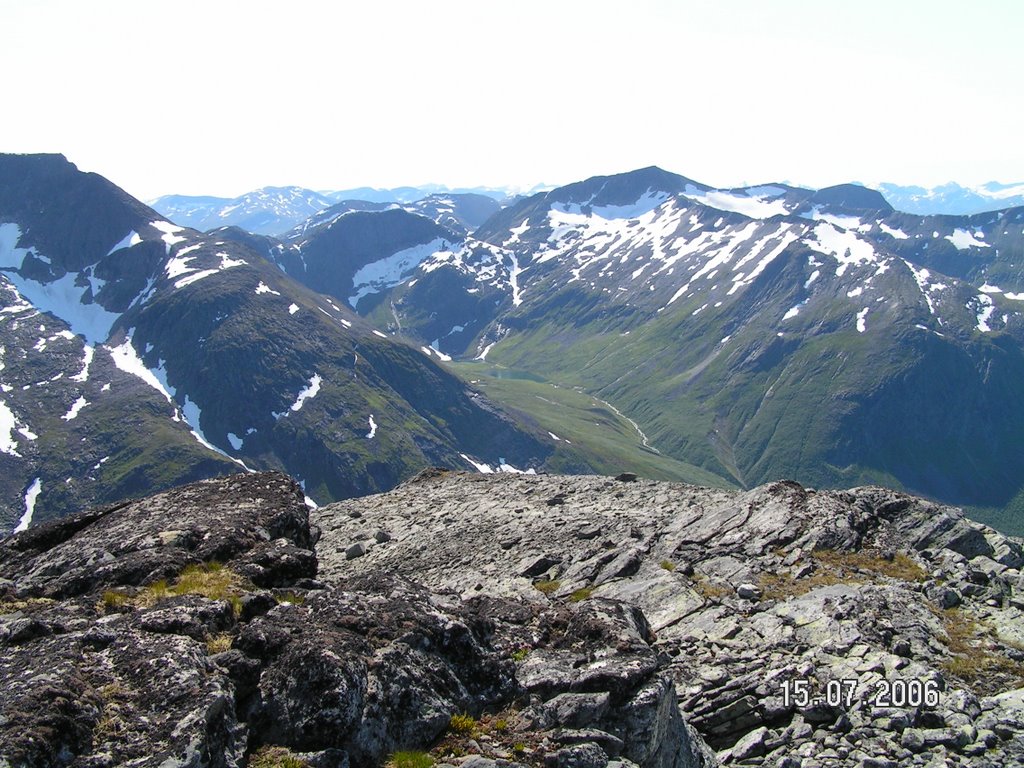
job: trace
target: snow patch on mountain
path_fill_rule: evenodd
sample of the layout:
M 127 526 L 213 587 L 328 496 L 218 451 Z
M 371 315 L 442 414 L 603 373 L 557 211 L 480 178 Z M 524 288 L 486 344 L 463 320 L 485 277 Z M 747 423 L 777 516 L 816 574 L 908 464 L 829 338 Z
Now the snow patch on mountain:
M 87 344 L 84 345 L 82 368 L 78 374 L 70 377 L 72 381 L 83 383 L 88 380 L 90 367 L 94 358 L 95 348 Z
M 856 325 L 858 333 L 864 333 L 866 330 L 866 317 L 869 311 L 869 308 L 865 307 L 857 313 L 857 318 Z
M 297 412 L 302 409 L 307 400 L 311 399 L 317 395 L 321 389 L 322 379 L 319 374 L 314 374 L 310 379 L 308 384 L 299 392 L 296 399 L 288 409 L 292 412 Z M 288 411 L 279 414 L 275 413 L 274 415 L 276 419 L 287 416 Z
M 365 265 L 358 270 L 353 277 L 353 286 L 355 293 L 349 297 L 349 303 L 354 309 L 364 296 L 384 291 L 409 279 L 419 265 L 435 254 L 449 251 L 450 244 L 445 238 L 436 238 L 428 243 L 417 245 L 397 252 L 377 261 Z
M 720 190 L 701 190 L 692 185 L 687 185 L 684 196 L 703 205 L 723 211 L 739 213 L 750 218 L 763 219 L 786 215 L 790 212 L 784 200 L 778 198 L 777 188 L 767 187 L 751 188 L 742 193 Z
M 115 347 L 107 347 L 116 367 L 122 371 L 135 376 L 160 393 L 172 406 L 175 404 L 172 395 L 165 386 L 144 363 L 133 346 L 131 337 L 129 334 L 122 343 Z
M 839 278 L 844 274 L 849 266 L 878 262 L 878 257 L 871 243 L 860 238 L 850 230 L 841 229 L 829 222 L 821 222 L 813 229 L 813 237 L 807 238 L 807 245 L 814 250 L 833 257 L 838 263 L 835 274 Z
M 65 421 L 70 421 L 75 419 L 83 408 L 89 405 L 84 396 L 79 396 L 69 409 L 67 413 L 60 418 Z
M 714 255 L 679 288 L 669 300 L 665 306 L 671 305 L 686 293 L 697 279 L 706 276 L 711 276 L 717 269 L 730 262 L 738 248 L 746 241 L 753 237 L 758 228 L 757 222 L 752 222 L 739 231 L 728 235 L 729 241 L 725 246 L 713 251 Z M 736 282 L 741 282 L 744 276 L 741 272 Z M 698 238 L 698 243 L 704 238 Z M 681 251 L 676 251 L 678 257 Z
M 124 238 L 111 248 L 107 255 L 109 256 L 119 250 L 132 247 L 142 242 L 141 236 L 133 230 L 130 230 Z
M 931 314 L 936 316 L 936 310 L 935 305 L 930 293 L 934 291 L 945 289 L 947 286 L 942 283 L 934 283 L 930 282 L 931 274 L 927 268 L 918 268 L 908 261 L 904 260 L 904 264 L 910 269 L 929 308 Z
M 760 275 L 769 264 L 773 261 L 791 244 L 800 238 L 797 233 L 787 231 L 789 227 L 784 227 L 781 231 L 782 237 L 767 254 L 762 255 L 754 269 L 748 274 L 739 273 L 734 277 L 733 286 L 729 292 L 729 296 L 742 286 L 748 285 Z M 774 240 L 779 235 L 773 234 L 761 241 L 752 249 L 751 254 L 736 264 L 734 271 L 758 256 L 765 245 Z
M 19 311 L 32 305 L 41 312 L 50 312 L 64 319 L 75 334 L 84 336 L 89 343 L 96 343 L 105 341 L 113 324 L 120 316 L 116 313 L 109 312 L 91 298 L 102 286 L 102 281 L 97 280 L 94 286 L 90 269 L 88 275 L 70 271 L 57 279 L 44 283 L 24 277 L 16 271 L 22 268 L 26 257 L 31 255 L 47 263 L 51 262 L 32 248 L 19 248 L 18 243 L 22 235 L 19 225 L 12 223 L 2 223 L 0 227 L 0 269 L 9 270 L 5 277 L 18 295 L 15 303 L 5 308 L 4 312 Z M 88 296 L 90 301 L 82 302 Z M 85 282 L 84 286 L 75 284 Z
M 0 228 L 0 269 L 21 269 L 25 258 L 30 254 L 35 254 L 35 248 L 19 248 L 18 244 L 22 235 L 19 225 L 12 223 L 1 223 Z
M 32 521 L 36 502 L 41 491 L 41 478 L 36 477 L 32 482 L 24 494 L 24 512 L 13 532 L 16 533 L 27 530 Z
M 977 236 L 984 236 L 980 231 L 973 233 L 961 228 L 956 228 L 951 236 L 949 235 L 944 238 L 953 244 L 959 250 L 967 250 L 971 248 L 986 248 L 991 245 L 981 240 Z
M 244 259 L 232 259 L 227 253 L 219 252 L 215 255 L 220 259 L 220 264 L 216 267 L 199 270 L 190 263 L 195 257 L 180 258 L 180 255 L 173 259 L 169 260 L 164 270 L 170 279 L 178 275 L 186 275 L 174 282 L 175 289 L 180 289 L 212 275 L 231 268 L 248 264 Z M 183 249 L 187 251 L 192 249 Z
M 446 362 L 450 362 L 452 358 L 438 349 L 439 340 L 437 339 L 433 341 L 431 346 L 422 346 L 421 350 L 427 357 L 435 356 L 440 360 Z
M 230 460 L 248 472 L 254 471 L 242 461 L 231 456 L 208 440 L 200 426 L 201 420 L 201 410 L 198 404 L 193 401 L 186 395 L 180 410 L 193 437 L 202 445 L 208 449 Z
M 17 449 L 18 447 L 14 434 L 17 424 L 15 416 L 11 409 L 4 401 L 0 401 L 0 452 L 5 453 L 11 456 L 20 457 L 20 454 Z
M 517 257 L 513 254 L 509 255 L 511 263 L 508 275 L 509 282 L 512 292 L 512 299 L 513 305 L 519 307 L 522 303 L 522 293 L 519 282 L 519 277 L 525 268 L 521 267 Z
M 788 310 L 783 316 L 782 320 L 787 320 L 797 316 L 799 313 L 802 307 L 806 304 L 806 300 L 795 305 Z
M 95 344 L 105 342 L 112 327 L 120 315 L 106 310 L 98 302 L 83 303 L 83 299 L 91 292 L 91 288 L 76 285 L 80 280 L 80 273 L 68 272 L 62 277 L 47 283 L 40 283 L 23 277 L 16 273 L 8 273 L 8 278 L 20 294 L 41 312 L 50 312 L 64 320 L 71 328 L 73 333 L 83 336 L 89 344 Z
M 909 239 L 909 235 L 900 229 L 890 227 L 880 221 L 878 224 L 880 231 L 891 236 L 892 237 L 899 240 L 904 240 Z
M 978 330 L 984 332 L 990 332 L 991 328 L 989 325 L 989 321 L 995 310 L 995 306 L 991 297 L 983 293 L 977 295 L 979 307 L 976 317 Z
M 871 227 L 871 225 L 862 221 L 859 217 L 851 215 L 823 213 L 820 206 L 814 206 L 809 214 L 804 217 L 817 221 L 824 221 L 838 228 L 848 230 L 864 232 L 868 231 Z
M 261 280 L 255 290 L 256 295 L 265 294 L 270 294 L 278 296 L 281 296 L 280 292 L 272 289 L 268 286 Z
M 170 255 L 172 246 L 187 240 L 185 236 L 180 236 L 176 233 L 184 231 L 184 228 L 173 224 L 170 221 L 151 221 L 149 225 L 162 233 L 161 238 L 164 242 L 166 246 L 167 254 Z
M 474 460 L 464 453 L 458 454 L 469 464 L 475 468 L 479 472 L 483 474 L 491 474 L 495 472 L 490 465 Z

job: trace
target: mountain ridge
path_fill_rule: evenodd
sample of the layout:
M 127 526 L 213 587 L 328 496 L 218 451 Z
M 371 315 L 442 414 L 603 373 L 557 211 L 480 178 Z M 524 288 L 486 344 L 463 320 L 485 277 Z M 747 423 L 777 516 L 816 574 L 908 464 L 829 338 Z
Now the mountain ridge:
M 82 174 L 63 156 L 0 158 L 3 287 L 8 304 L 0 316 L 22 342 L 4 349 L 0 463 L 5 467 L 3 519 L 12 529 L 20 518 L 47 519 L 74 502 L 113 500 L 102 489 L 142 489 L 124 478 L 145 478 L 155 489 L 196 477 L 187 467 L 219 471 L 245 466 L 285 469 L 305 483 L 309 497 L 323 501 L 387 487 L 431 463 L 471 466 L 470 459 L 526 469 L 541 467 L 552 449 L 545 434 L 525 431 L 424 353 L 384 334 L 342 306 L 298 284 L 246 244 L 174 225 L 99 176 Z M 108 405 L 116 383 L 149 389 L 136 411 L 122 398 L 126 425 L 142 417 L 140 431 L 117 427 Z M 96 471 L 70 470 L 62 446 L 72 435 L 85 441 L 82 452 Z M 175 436 L 157 471 L 161 446 L 145 444 L 151 434 Z M 58 359 L 46 353 L 59 343 L 75 348 Z M 119 379 L 92 382 L 90 376 L 102 370 Z M 55 313 L 59 319 L 32 325 L 41 312 Z M 76 477 L 96 476 L 75 491 Z
M 894 211 L 877 192 L 849 185 L 818 191 L 779 187 L 718 191 L 655 168 L 612 177 L 597 177 L 522 200 L 496 214 L 458 247 L 430 255 L 365 313 L 383 327 L 396 328 L 458 360 L 481 359 L 592 393 L 618 405 L 663 451 L 746 485 L 786 476 L 838 488 L 852 481 L 883 482 L 972 507 L 1013 507 L 1020 495 L 1020 467 L 1007 457 L 1023 418 L 1013 407 L 1024 338 L 1024 245 L 1019 208 L 968 217 L 918 217 Z M 947 408 L 961 393 L 980 420 L 972 423 Z M 912 420 L 903 405 L 916 399 L 928 405 Z M 928 447 L 953 433 L 961 446 Z M 864 372 L 882 371 L 881 383 Z

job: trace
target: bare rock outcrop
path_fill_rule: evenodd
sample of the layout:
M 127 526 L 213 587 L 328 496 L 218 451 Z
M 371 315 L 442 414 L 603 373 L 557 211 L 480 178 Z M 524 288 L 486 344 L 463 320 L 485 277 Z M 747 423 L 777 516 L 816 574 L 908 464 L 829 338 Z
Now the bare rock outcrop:
M 335 767 L 381 765 L 400 749 L 433 749 L 437 759 L 481 766 L 629 766 L 685 768 L 713 765 L 715 759 L 682 719 L 674 683 L 642 611 L 618 600 L 549 603 L 483 593 L 462 596 L 385 569 L 367 568 L 323 581 L 317 571 L 316 538 L 299 486 L 283 475 L 268 472 L 212 480 L 39 527 L 0 542 L 0 766 L 235 766 L 277 764 Z M 373 535 L 366 541 L 382 546 L 387 537 Z
M 501 476 L 430 472 L 386 494 L 347 501 L 318 510 L 320 578 L 327 583 L 377 568 L 467 597 L 484 594 L 548 605 L 587 605 L 598 599 L 639 608 L 653 634 L 653 649 L 667 664 L 658 670 L 675 684 L 681 714 L 727 765 L 838 766 L 957 764 L 984 766 L 1019 765 L 1024 758 L 1024 584 L 1021 543 L 965 518 L 959 511 L 878 487 L 819 493 L 790 482 L 778 482 L 740 493 L 626 478 Z M 529 679 L 532 655 L 549 653 L 544 637 L 523 636 L 531 652 L 518 665 L 519 679 Z

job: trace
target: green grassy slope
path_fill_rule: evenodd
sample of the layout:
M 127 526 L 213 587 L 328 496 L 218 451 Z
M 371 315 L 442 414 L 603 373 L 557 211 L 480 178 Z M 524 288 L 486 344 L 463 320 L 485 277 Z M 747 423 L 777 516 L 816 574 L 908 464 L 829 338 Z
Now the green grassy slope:
M 721 487 L 734 487 L 734 483 L 717 474 L 661 453 L 656 448 L 646 445 L 636 426 L 607 403 L 572 386 L 558 384 L 502 367 L 481 362 L 450 364 L 453 371 L 524 421 L 534 424 L 558 437 L 555 454 L 546 460 L 549 471 L 562 472 L 593 471 L 608 475 L 630 470 L 643 477 Z

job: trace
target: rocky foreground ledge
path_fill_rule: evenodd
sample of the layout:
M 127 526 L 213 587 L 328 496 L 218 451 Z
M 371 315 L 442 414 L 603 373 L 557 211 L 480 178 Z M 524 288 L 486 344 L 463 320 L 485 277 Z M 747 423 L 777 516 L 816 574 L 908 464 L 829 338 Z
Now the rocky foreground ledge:
M 958 511 L 886 489 L 869 487 L 840 492 L 815 492 L 785 481 L 741 493 L 619 477 L 506 477 L 434 472 L 386 494 L 330 505 L 313 515 L 323 534 L 318 548 L 321 578 L 329 581 L 373 569 L 398 574 L 433 589 L 559 606 L 624 605 L 640 609 L 649 624 L 660 677 L 672 681 L 684 719 L 715 752 L 721 764 L 783 766 L 1024 765 L 1024 581 L 1021 543 L 963 517 Z M 543 634 L 523 634 L 518 641 L 530 651 L 517 663 L 517 677 L 541 709 L 548 685 L 573 677 L 608 664 L 608 660 L 553 648 Z
M 424 766 L 681 767 L 725 765 L 819 766 L 1024 765 L 1024 589 L 1021 544 L 965 519 L 953 510 L 878 488 L 815 493 L 785 482 L 739 494 L 621 477 L 498 477 L 432 471 L 389 493 L 332 505 L 309 515 L 300 489 L 285 476 L 266 472 L 213 480 L 39 527 L 0 542 L 0 766 Z

